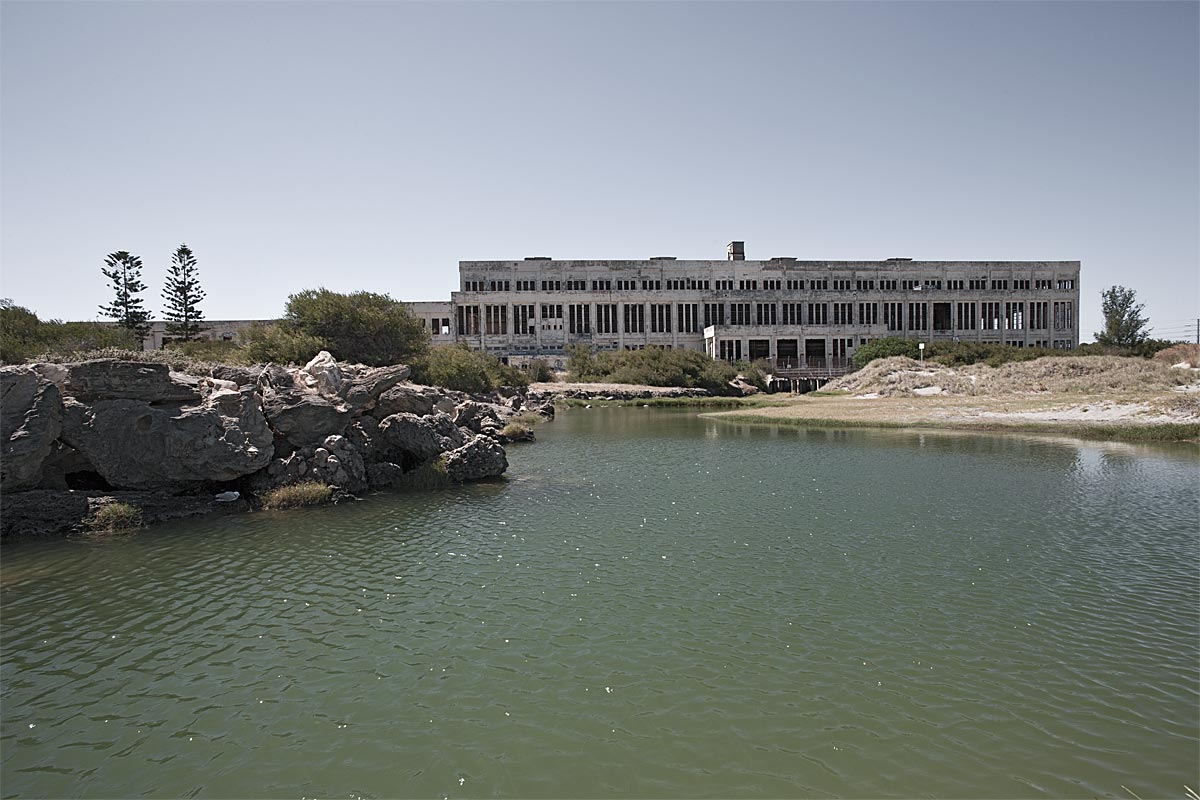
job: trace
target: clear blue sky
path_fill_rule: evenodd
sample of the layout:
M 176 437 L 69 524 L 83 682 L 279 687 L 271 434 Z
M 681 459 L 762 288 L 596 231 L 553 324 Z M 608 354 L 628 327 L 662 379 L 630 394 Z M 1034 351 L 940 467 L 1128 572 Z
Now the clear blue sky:
M 1083 263 L 1081 323 L 1085 341 L 1100 324 L 1099 290 L 1114 283 L 1135 287 L 1159 333 L 1182 332 L 1200 313 L 1200 5 L 1195 2 L 991 3 L 227 3 L 11 2 L 0 3 L 0 293 L 48 318 L 91 319 L 110 294 L 99 271 L 105 253 L 125 248 L 144 257 L 148 306 L 158 314 L 163 275 L 173 248 L 185 241 L 198 256 L 209 319 L 279 316 L 288 294 L 308 287 L 379 291 L 406 300 L 446 299 L 457 283 L 457 261 L 547 255 L 559 258 L 723 258 L 727 240 L 745 239 L 748 258 L 855 259 L 1080 259 Z

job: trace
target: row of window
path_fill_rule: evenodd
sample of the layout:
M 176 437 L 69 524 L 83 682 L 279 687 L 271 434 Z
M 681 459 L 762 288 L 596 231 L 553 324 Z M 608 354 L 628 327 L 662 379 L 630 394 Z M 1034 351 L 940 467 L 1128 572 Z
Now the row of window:
M 796 325 L 880 325 L 880 318 L 888 331 L 1019 330 L 1073 330 L 1075 326 L 1073 302 L 1011 302 L 988 301 L 982 302 L 886 303 L 703 303 L 621 304 L 618 314 L 618 304 L 596 304 L 595 333 L 645 333 L 647 314 L 651 333 L 695 333 L 711 325 L 751 326 Z M 508 306 L 504 305 L 458 306 L 458 332 L 464 335 L 508 335 Z M 564 304 L 519 304 L 513 306 L 513 334 L 530 335 L 536 332 L 536 322 L 540 317 L 542 330 L 563 330 Z M 573 334 L 593 333 L 592 304 L 566 304 L 566 330 Z
M 859 291 L 988 290 L 996 291 L 1043 290 L 1074 290 L 1075 279 L 991 279 L 945 280 L 938 279 L 866 280 L 832 279 L 833 291 Z M 829 289 L 830 279 L 746 280 L 719 279 L 714 282 L 716 291 L 760 291 L 777 291 L 785 288 L 789 291 L 817 291 Z M 622 279 L 615 281 L 617 291 L 662 291 L 664 281 L 658 279 Z M 468 280 L 463 282 L 463 292 L 510 291 L 511 282 L 507 280 Z M 670 291 L 709 291 L 711 281 L 703 279 L 679 278 L 665 280 L 666 289 Z M 544 280 L 540 282 L 542 291 L 587 291 L 588 281 L 573 279 L 569 280 Z M 591 291 L 613 291 L 614 280 L 591 280 L 590 285 Z M 532 280 L 517 280 L 516 291 L 536 291 L 537 282 Z

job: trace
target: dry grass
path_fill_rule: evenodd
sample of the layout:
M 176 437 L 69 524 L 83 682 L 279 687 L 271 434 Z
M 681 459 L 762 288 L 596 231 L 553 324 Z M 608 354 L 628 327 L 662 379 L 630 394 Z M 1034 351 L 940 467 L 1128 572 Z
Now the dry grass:
M 318 481 L 309 481 L 280 487 L 265 493 L 262 497 L 263 508 L 274 509 L 283 509 L 319 505 L 327 503 L 332 499 L 333 492 L 331 487 Z
M 1153 356 L 1153 360 L 1162 362 L 1168 365 L 1173 365 L 1186 362 L 1191 368 L 1200 368 L 1200 344 L 1190 343 L 1182 343 L 1160 351 Z
M 99 507 L 89 516 L 85 522 L 88 528 L 95 532 L 109 533 L 141 527 L 143 523 L 143 517 L 141 509 L 133 505 L 122 502 L 112 502 Z
M 514 421 L 508 423 L 501 429 L 500 433 L 510 441 L 519 441 L 524 439 L 531 438 L 531 432 L 530 426 Z
M 1072 395 L 1117 392 L 1160 392 L 1196 381 L 1190 373 L 1173 369 L 1161 361 L 1110 356 L 1072 356 L 1068 357 L 1048 357 L 1022 362 L 1011 362 L 996 368 L 981 364 L 954 369 L 929 362 L 921 363 L 905 357 L 898 357 L 876 360 L 861 370 L 833 381 L 825 389 L 833 391 L 847 391 L 854 394 L 877 394 L 883 397 L 910 396 L 931 388 L 940 389 L 943 394 L 955 396 L 998 396 L 1031 393 L 1067 394 Z

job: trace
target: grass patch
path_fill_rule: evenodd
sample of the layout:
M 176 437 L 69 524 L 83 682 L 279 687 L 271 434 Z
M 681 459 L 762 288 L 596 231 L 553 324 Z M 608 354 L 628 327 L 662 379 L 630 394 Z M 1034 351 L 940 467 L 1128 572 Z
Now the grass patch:
M 531 428 L 528 426 L 519 422 L 514 421 L 507 423 L 499 433 L 511 441 L 517 441 L 527 438 L 531 433 Z
M 97 508 L 86 520 L 87 527 L 94 532 L 108 533 L 142 527 L 143 523 L 143 515 L 141 509 L 136 506 L 122 502 L 112 502 Z
M 262 497 L 263 507 L 269 509 L 286 509 L 324 504 L 330 502 L 333 496 L 332 487 L 317 481 L 308 481 L 276 488 L 265 493 Z
M 535 412 L 530 412 L 526 411 L 511 418 L 510 423 L 515 423 L 530 428 L 545 421 L 545 417 Z

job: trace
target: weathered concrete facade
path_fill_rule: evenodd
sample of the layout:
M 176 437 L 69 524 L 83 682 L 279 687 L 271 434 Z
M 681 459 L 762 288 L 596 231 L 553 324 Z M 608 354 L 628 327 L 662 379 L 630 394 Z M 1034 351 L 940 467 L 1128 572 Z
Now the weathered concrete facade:
M 1070 349 L 1078 346 L 1079 261 L 1052 261 L 802 261 L 791 258 L 745 261 L 743 243 L 733 242 L 726 260 L 680 261 L 668 256 L 639 260 L 557 260 L 539 257 L 515 261 L 464 261 L 459 264 L 460 290 L 451 295 L 453 339 L 504 357 L 552 356 L 579 342 L 595 349 L 682 348 L 701 350 L 716 358 L 731 360 L 767 358 L 782 366 L 827 365 L 847 360 L 856 348 L 876 338 L 900 336 L 927 341 L 953 340 Z

